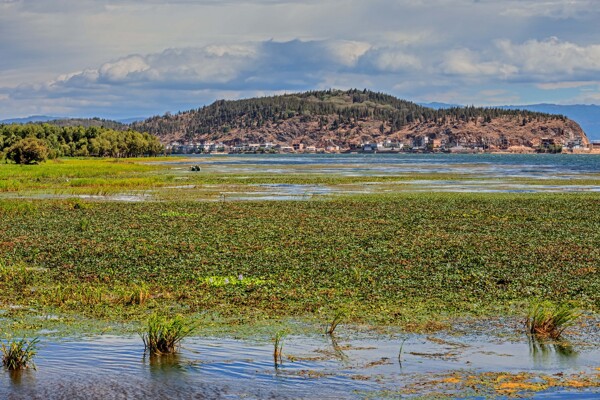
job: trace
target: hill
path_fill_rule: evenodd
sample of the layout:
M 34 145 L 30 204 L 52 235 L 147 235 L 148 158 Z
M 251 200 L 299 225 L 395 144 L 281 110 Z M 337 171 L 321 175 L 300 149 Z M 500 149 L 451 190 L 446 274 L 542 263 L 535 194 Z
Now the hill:
M 558 114 L 563 115 L 577 122 L 585 132 L 589 139 L 594 140 L 600 140 L 600 106 L 591 104 L 587 105 L 583 104 L 565 105 L 542 103 L 544 104 L 514 105 L 506 105 L 498 106 L 496 108 L 516 110 L 524 110 L 552 114 Z M 438 109 L 445 109 L 455 107 L 461 107 L 461 105 L 444 103 L 432 102 L 434 103 L 418 103 L 423 106 Z
M 481 147 L 489 149 L 504 149 L 519 147 L 531 148 L 540 146 L 543 139 L 548 139 L 544 143 L 587 145 L 588 139 L 578 124 L 564 116 L 530 111 L 493 108 L 455 107 L 444 109 L 434 109 L 396 98 L 386 94 L 354 89 L 346 91 L 333 90 L 309 92 L 231 101 L 220 100 L 199 109 L 153 117 L 131 125 L 134 129 L 151 133 L 158 136 L 164 144 L 174 141 L 195 142 L 222 142 L 229 145 L 269 142 L 288 146 L 294 143 L 320 147 L 335 145 L 344 148 L 352 148 L 368 142 L 396 141 L 412 147 L 436 144 L 441 147 Z
M 571 105 L 543 104 L 533 104 L 531 105 L 519 105 L 503 106 L 500 108 L 513 109 L 521 109 L 539 112 L 564 115 L 578 123 L 586 133 L 591 140 L 600 140 L 600 106 L 596 105 L 585 105 L 581 104 Z

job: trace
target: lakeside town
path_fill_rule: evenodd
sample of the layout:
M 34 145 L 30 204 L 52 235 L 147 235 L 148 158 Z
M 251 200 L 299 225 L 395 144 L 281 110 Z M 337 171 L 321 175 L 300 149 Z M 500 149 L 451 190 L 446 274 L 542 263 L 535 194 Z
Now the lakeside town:
M 579 154 L 594 153 L 600 154 L 600 141 L 593 141 L 585 144 L 581 138 L 571 138 L 567 140 L 557 140 L 553 138 L 542 138 L 537 142 L 532 142 L 509 138 L 502 138 L 494 143 L 488 143 L 483 139 L 476 142 L 460 141 L 450 143 L 443 139 L 433 139 L 427 136 L 419 136 L 401 141 L 387 140 L 380 142 L 368 142 L 352 144 L 341 146 L 332 142 L 315 145 L 299 142 L 295 142 L 290 145 L 284 145 L 270 142 L 258 143 L 237 143 L 233 145 L 220 142 L 198 142 L 174 141 L 164 146 L 167 154 L 284 154 L 297 153 L 320 154 L 353 153 L 575 153 Z

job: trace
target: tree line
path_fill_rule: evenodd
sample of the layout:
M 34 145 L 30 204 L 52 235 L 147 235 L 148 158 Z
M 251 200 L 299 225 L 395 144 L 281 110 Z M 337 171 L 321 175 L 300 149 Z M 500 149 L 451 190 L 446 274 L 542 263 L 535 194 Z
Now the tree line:
M 12 124 L 10 125 L 0 125 L 0 152 L 8 158 L 18 162 L 15 158 L 20 158 L 29 151 L 39 150 L 49 158 L 68 156 L 126 157 L 151 156 L 161 154 L 164 150 L 162 145 L 156 137 L 146 133 L 142 133 L 133 130 L 121 131 L 103 127 L 93 126 L 86 127 L 80 126 L 57 126 L 49 124 Z M 29 163 L 25 161 L 21 163 Z

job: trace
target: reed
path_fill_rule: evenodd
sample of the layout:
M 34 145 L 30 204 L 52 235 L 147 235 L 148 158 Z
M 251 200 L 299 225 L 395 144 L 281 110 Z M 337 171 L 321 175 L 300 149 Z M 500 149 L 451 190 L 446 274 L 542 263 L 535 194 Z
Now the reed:
M 196 326 L 186 323 L 180 315 L 172 319 L 167 319 L 154 315 L 149 318 L 147 325 L 147 330 L 141 334 L 142 339 L 144 343 L 145 350 L 155 355 L 172 354 L 176 353 L 181 341 L 192 333 Z
M 337 327 L 343 320 L 346 316 L 346 313 L 343 311 L 338 311 L 333 318 L 326 330 L 326 334 L 332 336 L 334 333 Z
M 542 338 L 559 339 L 566 328 L 574 324 L 574 322 L 580 315 L 574 308 L 567 304 L 557 305 L 547 302 L 541 302 L 533 305 L 530 310 L 526 320 L 526 324 L 529 334 Z
M 20 370 L 30 368 L 35 369 L 35 365 L 32 360 L 37 352 L 37 345 L 40 339 L 36 338 L 29 340 L 23 339 L 18 340 L 14 340 L 2 344 L 0 348 L 2 353 L 2 363 L 5 368 L 9 370 Z
M 282 358 L 283 352 L 282 354 L 283 344 L 284 340 L 287 335 L 288 334 L 284 331 L 279 331 L 275 334 L 274 341 L 274 348 L 273 352 L 274 362 L 276 366 L 282 364 Z

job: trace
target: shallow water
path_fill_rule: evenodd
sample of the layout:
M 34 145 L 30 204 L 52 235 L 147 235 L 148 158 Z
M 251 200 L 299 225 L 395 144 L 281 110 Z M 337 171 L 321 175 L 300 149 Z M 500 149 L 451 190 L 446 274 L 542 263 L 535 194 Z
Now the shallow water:
M 294 185 L 290 184 L 268 185 L 252 185 L 251 191 L 240 188 L 234 191 L 223 192 L 221 196 L 231 200 L 305 200 L 317 196 L 348 194 L 409 191 L 414 192 L 482 192 L 503 193 L 566 192 L 600 192 L 600 185 L 576 183 L 585 179 L 599 180 L 600 176 L 600 156 L 592 155 L 508 155 L 478 154 L 462 155 L 443 154 L 429 155 L 425 154 L 355 155 L 273 155 L 197 156 L 190 158 L 170 159 L 164 163 L 175 166 L 183 173 L 187 173 L 190 165 L 201 165 L 202 172 L 222 174 L 265 174 L 312 175 L 348 177 L 399 177 L 398 182 L 368 182 L 340 185 Z M 425 174 L 459 174 L 460 179 L 442 180 L 418 179 Z M 544 184 L 549 180 L 564 181 L 564 184 Z M 532 181 L 527 183 L 515 182 L 516 179 Z M 195 187 L 201 192 L 202 187 Z
M 233 155 L 221 156 L 202 155 L 170 158 L 163 164 L 178 165 L 200 165 L 202 170 L 233 173 L 253 172 L 288 173 L 308 173 L 338 174 L 355 176 L 412 174 L 417 173 L 445 173 L 472 174 L 483 177 L 520 177 L 533 178 L 537 177 L 550 178 L 600 173 L 600 155 L 555 155 L 533 154 L 524 155 L 496 154 L 351 154 L 314 155 L 304 154 L 300 155 Z
M 38 370 L 28 370 L 18 374 L 0 372 L 0 398 L 19 399 L 47 399 L 99 398 L 108 399 L 167 398 L 301 398 L 313 399 L 360 398 L 371 395 L 378 397 L 383 393 L 402 393 L 420 386 L 419 394 L 426 394 L 440 388 L 426 384 L 431 378 L 454 372 L 473 374 L 498 371 L 509 373 L 572 374 L 581 372 L 592 374 L 600 359 L 600 349 L 596 346 L 543 345 L 530 343 L 525 339 L 515 342 L 504 341 L 486 336 L 459 337 L 411 335 L 407 337 L 396 336 L 351 338 L 342 336 L 337 341 L 325 336 L 290 336 L 285 339 L 283 363 L 276 367 L 272 355 L 272 343 L 268 340 L 240 340 L 225 338 L 188 338 L 177 357 L 146 357 L 139 337 L 100 336 L 87 339 L 42 342 L 36 361 Z M 535 394 L 541 396 L 593 398 L 600 395 L 598 388 L 582 390 L 555 390 Z M 402 345 L 402 356 L 398 357 Z
M 600 192 L 600 155 L 506 155 L 484 154 L 359 154 L 307 155 L 222 155 L 174 156 L 158 162 L 167 166 L 166 173 L 175 174 L 175 184 L 160 188 L 103 195 L 91 194 L 46 193 L 30 192 L 0 193 L 0 198 L 46 199 L 59 198 L 82 198 L 94 201 L 136 202 L 181 199 L 192 201 L 272 201 L 300 200 L 354 194 L 413 192 L 522 193 L 555 192 Z M 312 177 L 350 177 L 373 178 L 373 182 L 364 182 L 337 184 L 244 184 L 244 176 L 251 182 L 257 182 L 265 175 L 273 175 Z M 236 184 L 193 184 L 192 174 L 205 174 L 224 177 L 234 175 Z M 192 165 L 201 165 L 201 172 L 190 172 Z M 386 177 L 385 182 L 377 181 L 377 177 Z

